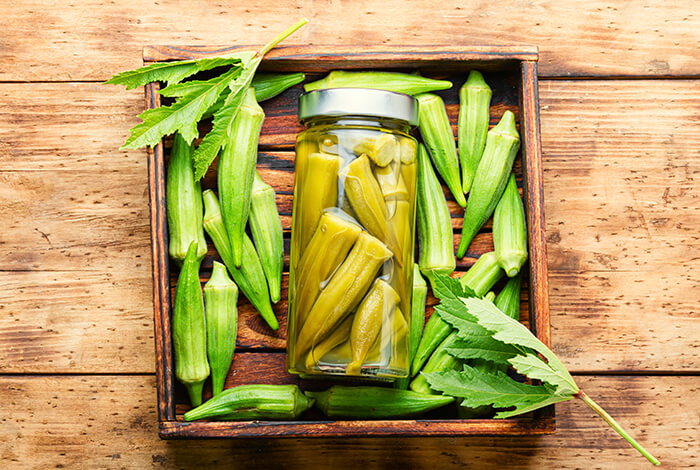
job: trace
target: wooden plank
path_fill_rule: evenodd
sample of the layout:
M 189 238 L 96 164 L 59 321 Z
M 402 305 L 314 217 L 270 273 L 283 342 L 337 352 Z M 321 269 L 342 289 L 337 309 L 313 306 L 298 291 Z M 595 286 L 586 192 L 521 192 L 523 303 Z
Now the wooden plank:
M 641 468 L 647 463 L 585 405 L 577 401 L 557 404 L 557 432 L 551 436 L 528 437 L 458 437 L 405 440 L 394 438 L 307 439 L 208 441 L 163 441 L 158 439 L 153 389 L 155 381 L 152 376 L 89 376 L 41 377 L 0 377 L 0 393 L 8 397 L 8 411 L 0 429 L 0 454 L 12 468 L 79 467 L 119 468 L 177 468 L 225 466 L 245 467 L 262 465 L 287 468 L 346 467 L 348 461 L 362 467 L 391 466 L 444 468 L 473 466 L 475 462 L 483 469 L 522 468 Z M 696 438 L 700 430 L 696 407 L 688 405 L 688 397 L 698 392 L 700 377 L 651 377 L 575 377 L 580 386 L 604 407 L 669 468 L 687 468 L 697 464 Z
M 672 2 L 649 0 L 622 5 L 612 5 L 601 0 L 560 2 L 548 0 L 526 8 L 517 1 L 485 3 L 444 2 L 437 8 L 429 2 L 412 3 L 409 9 L 402 0 L 390 0 L 379 5 L 368 0 L 314 5 L 301 0 L 286 3 L 263 1 L 217 5 L 206 3 L 178 6 L 152 1 L 126 0 L 115 3 L 93 0 L 54 4 L 48 11 L 40 0 L 7 3 L 4 11 L 2 61 L 9 66 L 0 71 L 1 81 L 104 80 L 115 73 L 141 65 L 141 49 L 144 44 L 202 45 L 207 44 L 262 44 L 302 16 L 310 18 L 310 24 L 284 44 L 392 45 L 397 44 L 535 44 L 540 46 L 541 72 L 544 76 L 683 75 L 700 73 L 698 16 L 693 0 Z

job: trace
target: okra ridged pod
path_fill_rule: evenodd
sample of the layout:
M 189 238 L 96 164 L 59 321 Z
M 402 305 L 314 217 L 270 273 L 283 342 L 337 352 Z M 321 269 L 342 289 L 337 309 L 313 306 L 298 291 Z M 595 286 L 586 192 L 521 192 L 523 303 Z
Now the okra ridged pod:
M 401 307 L 404 312 L 410 312 L 410 292 L 411 286 L 410 282 L 413 266 L 413 261 L 414 247 L 413 243 L 414 231 L 410 223 L 413 215 L 412 210 L 412 205 L 407 200 L 396 201 L 396 208 L 395 213 L 390 221 L 391 227 L 397 238 L 403 256 L 400 265 L 398 264 L 393 267 L 392 282 L 401 297 Z
M 192 160 L 193 146 L 188 144 L 178 132 L 174 138 L 168 169 L 166 189 L 168 225 L 169 237 L 169 256 L 181 263 L 185 258 L 188 248 L 193 241 L 197 242 L 198 250 L 197 254 L 201 259 L 205 256 L 207 249 L 202 224 L 203 211 L 201 186 L 199 181 L 195 181 Z
M 293 86 L 302 82 L 305 78 L 305 73 L 291 73 L 287 74 L 279 73 L 256 73 L 254 77 L 251 85 L 254 89 L 255 93 L 255 97 L 258 102 L 273 98 Z
M 401 157 L 401 149 L 399 141 L 394 135 L 387 133 L 383 133 L 372 138 L 367 138 L 355 146 L 353 150 L 356 155 L 366 154 L 378 167 L 385 167 L 390 163 L 394 161 L 400 161 Z
M 198 406 L 202 400 L 202 390 L 204 382 L 211 372 L 207 358 L 207 346 L 206 323 L 199 273 L 201 259 L 198 255 L 197 241 L 192 241 L 188 249 L 178 279 L 175 296 L 172 318 L 172 330 L 175 361 L 175 375 L 186 387 L 192 406 Z
M 494 303 L 498 309 L 515 320 L 519 320 L 520 314 L 520 295 L 521 291 L 523 274 L 520 272 L 515 276 L 508 279 L 508 281 L 499 294 Z
M 461 238 L 457 253 L 460 258 L 464 256 L 472 240 L 476 234 L 492 214 L 500 199 L 512 170 L 513 163 L 520 145 L 520 139 L 516 127 L 514 114 L 510 111 L 506 111 L 498 124 L 488 132 L 484 152 L 476 170 L 465 212 Z
M 492 94 L 492 90 L 485 81 L 483 75 L 478 71 L 472 69 L 467 80 L 460 90 L 460 103 L 458 125 L 458 133 L 459 153 L 462 172 L 462 186 L 465 193 L 470 191 L 475 172 L 483 152 L 489 124 L 489 110 Z
M 337 88 L 370 88 L 413 95 L 452 88 L 452 83 L 444 80 L 434 80 L 417 75 L 391 72 L 350 72 L 337 70 L 331 72 L 324 78 L 304 85 L 304 89 L 308 92 L 316 89 Z
M 249 87 L 233 122 L 230 137 L 220 154 L 218 172 L 218 185 L 221 202 L 221 210 L 230 242 L 233 263 L 235 267 L 241 267 L 243 256 L 243 241 L 250 207 L 251 193 L 257 159 L 257 152 L 258 140 L 264 118 L 264 112 L 255 99 L 255 94 L 253 89 Z
M 325 391 L 319 392 L 304 392 L 316 401 L 315 405 L 326 416 L 330 418 L 363 418 L 374 419 L 406 417 L 415 416 L 441 407 L 453 402 L 454 398 L 444 395 L 426 395 L 407 390 L 402 390 L 372 386 L 361 386 L 353 387 L 336 385 Z
M 214 261 L 212 275 L 203 288 L 206 305 L 207 351 L 212 379 L 212 394 L 216 395 L 223 390 L 224 382 L 232 361 L 235 348 L 237 325 L 237 307 L 238 287 L 229 277 L 223 264 Z
M 479 297 L 485 295 L 505 274 L 500 267 L 494 252 L 490 252 L 481 256 L 477 261 L 459 280 L 462 285 L 470 288 Z M 418 373 L 426 361 L 437 347 L 452 331 L 452 327 L 441 319 L 439 315 L 433 314 L 426 325 L 412 365 L 411 372 L 412 376 Z
M 359 221 L 368 232 L 386 244 L 391 251 L 396 255 L 397 263 L 402 264 L 401 251 L 393 231 L 387 221 L 388 213 L 380 186 L 372 172 L 368 157 L 364 154 L 357 158 L 344 169 L 341 175 L 344 180 L 345 193 Z
M 490 291 L 482 298 L 489 301 L 493 303 L 494 302 L 496 298 L 496 294 L 492 291 Z
M 300 211 L 299 218 L 299 226 L 295 228 L 300 231 L 300 255 L 302 256 L 317 227 L 320 218 L 324 209 L 336 206 L 338 194 L 338 171 L 342 162 L 341 158 L 335 155 L 320 153 L 313 153 L 307 157 L 304 180 L 314 182 L 306 185 L 299 196 L 296 209 Z
M 354 316 L 350 337 L 350 343 L 352 354 L 352 360 L 347 366 L 346 373 L 352 375 L 358 375 L 363 363 L 372 346 L 378 338 L 385 320 L 389 320 L 400 300 L 399 295 L 385 280 L 377 279 L 368 293 L 360 304 Z
M 220 256 L 240 290 L 257 310 L 272 329 L 277 330 L 279 325 L 271 306 L 267 283 L 261 263 L 252 241 L 244 233 L 243 246 L 243 262 L 240 268 L 236 268 L 233 263 L 229 238 L 224 225 L 218 199 L 212 190 L 206 190 L 203 194 L 205 212 L 204 217 L 204 228 L 212 240 Z
M 528 257 L 527 248 L 525 218 L 523 204 L 518 191 L 515 177 L 512 172 L 503 193 L 495 209 L 493 225 L 493 237 L 495 250 L 499 263 L 509 277 L 513 277 L 518 273 Z
M 377 272 L 383 263 L 393 255 L 380 240 L 362 231 L 347 258 L 333 275 L 316 300 L 303 325 L 295 345 L 295 355 L 298 357 L 319 342 L 350 312 L 357 306 L 369 288 Z
M 401 155 L 400 159 L 402 164 L 409 165 L 415 162 L 417 151 L 417 144 L 415 140 L 407 138 L 401 138 L 400 141 L 400 149 Z
M 438 273 L 449 274 L 454 271 L 456 264 L 453 248 L 453 236 L 450 213 L 442 189 L 434 172 L 424 147 L 420 145 L 418 151 L 418 169 L 416 201 L 417 205 L 417 218 L 419 245 L 419 267 L 424 274 Z
M 445 106 L 443 100 L 439 96 L 431 94 L 423 94 L 416 97 L 419 104 L 419 126 L 423 141 L 429 152 L 435 167 L 451 191 L 456 201 L 461 207 L 465 207 L 466 201 L 462 188 L 458 157 L 456 151 L 454 138 Z
M 412 291 L 411 316 L 409 338 L 409 364 L 412 364 L 417 351 L 422 334 L 425 321 L 425 309 L 427 294 L 427 285 L 420 272 L 418 264 L 414 264 Z M 404 379 L 398 379 L 394 384 L 394 388 L 405 389 L 408 387 L 411 375 L 409 370 L 409 376 Z
M 463 362 L 451 355 L 447 352 L 448 348 L 454 347 L 459 341 L 456 330 L 453 330 L 440 344 L 433 353 L 428 360 L 418 376 L 410 383 L 410 389 L 419 393 L 438 394 L 431 389 L 427 380 L 423 374 L 426 373 L 439 372 L 451 370 L 461 370 Z
M 183 417 L 185 421 L 191 421 L 208 418 L 214 418 L 218 420 L 289 420 L 298 418 L 303 413 L 314 405 L 314 400 L 302 393 L 296 385 L 278 385 L 256 384 L 254 385 L 244 385 L 225 390 L 200 406 L 185 413 Z
M 271 301 L 276 302 L 280 300 L 281 282 L 284 250 L 283 243 L 283 230 L 275 199 L 275 192 L 272 187 L 264 182 L 256 171 L 254 175 L 249 220 L 250 229 L 268 284 Z
M 302 327 L 307 315 L 321 291 L 321 286 L 335 271 L 345 258 L 356 241 L 362 230 L 360 226 L 336 214 L 332 211 L 324 211 L 314 234 L 295 271 L 295 282 L 297 287 L 290 299 L 294 305 L 296 325 L 289 325 L 290 331 L 297 331 Z
M 383 195 L 387 209 L 388 217 L 392 218 L 396 211 L 396 205 L 397 201 L 408 201 L 409 197 L 408 189 L 400 172 L 399 165 L 388 165 L 384 167 L 375 167 L 374 173 Z
M 301 224 L 300 220 L 301 214 L 297 202 L 301 197 L 308 156 L 319 151 L 318 143 L 313 139 L 299 139 L 296 144 L 295 151 L 295 164 L 294 179 L 293 200 L 292 229 L 292 244 L 290 250 L 290 265 L 295 267 L 300 258 L 302 247 L 300 246 L 301 232 Z M 291 290 L 294 286 L 290 284 L 290 297 L 292 293 Z
M 306 368 L 311 369 L 329 352 L 349 339 L 354 317 L 353 315 L 349 315 L 346 319 L 325 338 L 318 344 L 311 349 L 308 354 L 306 360 Z

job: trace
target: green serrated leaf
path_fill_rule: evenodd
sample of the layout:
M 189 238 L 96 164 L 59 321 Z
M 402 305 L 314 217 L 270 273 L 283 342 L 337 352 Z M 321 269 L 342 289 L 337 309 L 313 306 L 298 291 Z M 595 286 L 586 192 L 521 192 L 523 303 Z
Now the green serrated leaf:
M 246 58 L 252 57 L 253 52 L 244 52 L 225 57 L 206 58 L 194 60 L 189 60 L 173 62 L 161 62 L 152 64 L 133 70 L 120 73 L 114 76 L 104 83 L 108 84 L 124 85 L 128 89 L 133 89 L 151 82 L 159 81 L 166 82 L 171 86 L 198 72 L 209 70 L 217 67 L 238 65 Z M 180 95 L 163 95 L 166 96 L 182 96 Z
M 579 389 L 569 372 L 554 353 L 528 330 L 525 326 L 501 312 L 493 303 L 479 298 L 463 298 L 462 302 L 466 305 L 468 313 L 473 317 L 477 323 L 493 333 L 493 338 L 501 342 L 531 349 L 543 355 L 547 361 L 547 365 L 551 368 L 552 372 L 562 377 L 563 381 L 568 385 L 567 389 L 576 393 Z
M 236 69 L 232 69 L 219 76 L 207 81 L 209 85 L 198 93 L 191 93 L 180 98 L 171 106 L 148 109 L 138 116 L 144 121 L 131 129 L 131 134 L 122 148 L 139 148 L 145 146 L 155 146 L 163 136 L 179 131 L 189 144 L 198 136 L 197 123 L 205 112 L 215 103 L 219 95 L 241 72 Z
M 182 83 L 174 83 L 170 84 L 165 88 L 161 89 L 159 93 L 163 96 L 170 97 L 181 97 L 193 93 L 200 93 L 207 89 L 209 81 L 197 80 L 193 80 Z M 209 58 L 207 59 L 201 59 L 197 60 L 198 72 L 212 69 L 218 67 L 229 65 L 232 59 L 224 58 Z M 240 74 L 244 69 L 246 65 L 254 55 L 253 51 L 244 53 L 239 53 L 235 65 L 244 64 L 236 69 Z
M 578 392 L 578 388 L 574 386 L 569 382 L 570 376 L 568 373 L 564 374 L 559 370 L 552 367 L 537 356 L 533 354 L 529 354 L 525 356 L 517 356 L 507 360 L 515 369 L 519 373 L 532 379 L 536 379 L 556 387 L 556 393 L 562 395 L 570 395 Z
M 433 390 L 439 391 L 451 396 L 463 398 L 462 406 L 473 408 L 484 406 L 493 406 L 497 408 L 508 408 L 515 407 L 514 411 L 521 411 L 549 399 L 553 396 L 552 390 L 546 386 L 525 384 L 515 381 L 506 374 L 500 371 L 493 374 L 480 372 L 470 366 L 465 366 L 462 371 L 448 371 L 424 374 Z
M 193 163 L 195 171 L 195 180 L 201 179 L 219 152 L 225 145 L 230 135 L 231 127 L 246 91 L 251 84 L 254 74 L 262 59 L 261 57 L 255 57 L 246 65 L 240 75 L 229 84 L 230 93 L 222 106 L 214 115 L 212 130 L 204 138 L 193 155 Z
M 573 399 L 573 396 L 569 395 L 555 395 L 533 402 L 529 405 L 519 407 L 513 410 L 501 411 L 495 414 L 494 418 L 501 419 L 519 415 L 533 411 L 557 403 Z
M 459 297 L 476 297 L 475 292 L 467 286 L 462 286 L 459 279 L 455 279 L 446 274 L 432 273 L 426 276 L 428 277 L 435 296 L 442 301 L 447 300 L 458 300 Z

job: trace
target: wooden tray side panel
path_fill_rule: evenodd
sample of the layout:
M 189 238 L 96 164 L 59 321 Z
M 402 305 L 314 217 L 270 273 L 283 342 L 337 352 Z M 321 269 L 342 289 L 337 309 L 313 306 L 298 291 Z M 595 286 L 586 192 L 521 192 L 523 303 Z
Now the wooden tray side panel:
M 158 412 L 160 421 L 171 421 L 175 419 L 174 393 L 173 382 L 173 355 L 170 322 L 171 301 L 169 284 L 170 278 L 168 252 L 168 236 L 166 210 L 166 192 L 165 188 L 166 176 L 163 142 L 161 142 L 148 152 L 148 167 L 151 233 L 152 261 L 154 300 L 154 335 L 156 347 L 156 377 L 158 401 Z M 160 106 L 159 83 L 152 83 L 146 86 L 146 109 L 152 109 Z

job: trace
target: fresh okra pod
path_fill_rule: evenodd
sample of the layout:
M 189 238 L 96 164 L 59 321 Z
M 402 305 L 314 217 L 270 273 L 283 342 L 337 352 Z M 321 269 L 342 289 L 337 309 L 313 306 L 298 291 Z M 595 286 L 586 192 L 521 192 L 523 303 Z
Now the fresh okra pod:
M 223 390 L 224 382 L 232 361 L 235 348 L 237 325 L 237 307 L 238 287 L 229 277 L 223 264 L 214 261 L 212 275 L 203 290 L 206 304 L 207 353 L 211 370 L 212 382 L 212 394 L 216 395 Z
M 223 218 L 230 241 L 232 260 L 235 267 L 240 268 L 243 260 L 243 241 L 250 207 L 251 193 L 257 159 L 257 152 L 258 140 L 264 118 L 264 112 L 255 99 L 255 94 L 252 88 L 248 88 L 232 125 L 230 137 L 220 154 L 218 173 L 218 184 Z
M 197 242 L 198 250 L 197 254 L 201 259 L 205 256 L 207 248 L 202 225 L 203 210 L 202 205 L 202 195 L 200 182 L 194 180 L 194 173 L 192 161 L 193 146 L 188 144 L 180 134 L 176 133 L 174 137 L 173 145 L 168 169 L 166 191 L 169 238 L 169 253 L 171 257 L 181 263 L 185 258 L 188 248 L 193 241 Z
M 465 193 L 470 191 L 475 172 L 483 152 L 489 124 L 489 110 L 492 93 L 491 89 L 485 81 L 483 75 L 475 70 L 471 70 L 467 80 L 460 90 L 460 102 L 458 126 L 458 133 L 459 153 L 462 172 L 462 186 Z
M 370 286 L 382 264 L 391 257 L 392 253 L 388 249 L 380 240 L 362 231 L 346 260 L 333 275 L 316 300 L 301 329 L 295 345 L 295 354 L 297 358 L 323 339 L 350 312 L 357 306 Z
M 400 300 L 399 295 L 385 280 L 377 279 L 368 293 L 360 304 L 355 313 L 350 335 L 350 345 L 352 353 L 352 360 L 347 366 L 347 373 L 351 375 L 359 374 L 362 365 L 370 349 L 380 335 L 384 322 L 389 320 Z
M 312 153 L 306 158 L 304 179 L 315 183 L 304 186 L 297 202 L 297 209 L 300 213 L 299 220 L 300 241 L 299 245 L 300 255 L 302 256 L 317 227 L 320 218 L 324 209 L 336 205 L 338 194 L 338 171 L 342 162 L 341 158 L 336 155 L 321 153 Z
M 468 287 L 479 297 L 485 295 L 505 274 L 498 264 L 498 260 L 494 252 L 489 252 L 481 256 L 473 266 L 460 278 L 460 282 L 463 286 Z M 426 361 L 437 347 L 452 331 L 452 327 L 447 323 L 442 320 L 439 315 L 432 315 L 427 323 L 415 357 L 413 361 L 411 370 L 412 376 L 418 373 Z
M 236 268 L 233 263 L 229 238 L 224 225 L 218 199 L 211 189 L 203 192 L 203 200 L 205 209 L 204 220 L 204 228 L 212 240 L 220 256 L 240 290 L 257 310 L 272 329 L 276 330 L 279 325 L 271 306 L 268 288 L 261 262 L 251 240 L 244 233 L 243 248 L 243 262 L 240 268 Z
M 455 146 L 455 141 L 443 100 L 439 96 L 432 94 L 421 94 L 416 97 L 419 104 L 419 126 L 423 141 L 429 152 L 435 167 L 449 188 L 458 204 L 462 207 L 466 207 L 466 200 L 462 189 L 458 159 Z
M 299 331 L 303 324 L 307 315 L 317 298 L 321 290 L 322 283 L 331 276 L 346 257 L 362 230 L 360 226 L 340 216 L 332 210 L 323 212 L 315 232 L 295 271 L 295 278 L 293 282 L 297 284 L 291 297 L 295 305 L 294 309 L 296 313 L 294 320 L 298 323 L 292 327 L 294 331 Z M 323 256 L 318 255 L 323 252 Z
M 255 74 L 251 85 L 254 89 L 255 93 L 255 97 L 258 102 L 273 98 L 291 87 L 302 82 L 305 78 L 305 73 L 264 73 L 260 72 Z
M 440 372 L 450 370 L 461 370 L 463 362 L 448 353 L 448 348 L 454 347 L 460 340 L 457 335 L 457 331 L 453 330 L 440 344 L 432 354 L 421 371 L 422 373 L 415 378 L 410 384 L 410 389 L 419 393 L 436 394 L 430 387 L 428 382 L 423 373 Z
M 275 385 L 258 384 L 254 385 L 244 385 L 225 390 L 203 404 L 185 413 L 183 417 L 185 421 L 191 421 L 208 418 L 214 418 L 218 420 L 291 420 L 299 417 L 314 404 L 314 400 L 302 393 L 296 385 Z
M 198 406 L 202 400 L 202 390 L 204 382 L 211 372 L 207 358 L 207 345 L 206 324 L 199 272 L 201 260 L 198 255 L 197 241 L 192 241 L 188 249 L 178 279 L 172 317 L 173 342 L 176 366 L 175 375 L 186 387 L 192 406 Z
M 492 291 L 489 291 L 483 298 L 493 303 L 494 302 L 496 298 L 496 294 Z
M 441 407 L 453 402 L 454 398 L 444 395 L 426 395 L 407 390 L 402 390 L 372 386 L 364 386 L 352 387 L 336 385 L 325 391 L 319 392 L 304 392 L 316 401 L 315 406 L 323 412 L 325 416 L 332 418 L 363 418 L 374 419 L 408 417 L 415 416 Z
M 457 252 L 458 257 L 463 257 L 475 235 L 491 215 L 500 199 L 512 170 L 513 163 L 520 145 L 520 139 L 516 127 L 514 114 L 510 111 L 506 111 L 498 124 L 488 132 L 485 149 L 476 170 L 465 212 L 461 239 Z
M 443 80 L 434 80 L 417 75 L 391 72 L 350 72 L 338 70 L 330 72 L 325 78 L 304 85 L 305 91 L 329 88 L 369 88 L 402 93 L 412 95 L 451 88 L 453 83 Z
M 254 179 L 252 188 L 249 221 L 250 230 L 266 276 L 271 300 L 275 303 L 280 300 L 281 282 L 284 250 L 283 243 L 283 232 L 282 225 L 275 200 L 275 193 L 272 187 L 264 182 L 256 171 L 254 175 Z
M 345 193 L 359 221 L 369 233 L 386 244 L 391 251 L 396 255 L 396 260 L 399 265 L 403 264 L 401 257 L 401 251 L 394 232 L 388 222 L 388 212 L 380 186 L 372 172 L 368 157 L 364 154 L 348 164 L 341 174 L 344 179 Z
M 427 294 L 427 284 L 422 276 L 418 265 L 414 264 L 412 292 L 411 320 L 410 324 L 409 343 L 410 347 L 409 354 L 409 363 L 411 365 L 416 354 L 423 330 L 425 319 L 425 309 Z M 411 375 L 409 370 L 409 377 L 395 381 L 394 388 L 405 389 L 408 387 Z
M 522 284 L 522 272 L 520 272 L 515 276 L 508 279 L 508 281 L 499 294 L 494 303 L 498 309 L 515 320 L 519 320 L 520 314 L 520 295 Z
M 450 213 L 442 190 L 423 145 L 420 145 L 418 151 L 418 175 L 416 200 L 417 204 L 417 217 L 419 248 L 419 265 L 422 272 L 427 275 L 434 272 L 448 274 L 453 272 L 456 265 L 453 248 L 453 236 Z
M 495 209 L 493 225 L 493 236 L 495 251 L 499 263 L 509 277 L 515 276 L 526 261 L 528 256 L 527 249 L 525 220 L 523 204 L 518 191 L 514 174 L 512 172 L 502 196 Z

